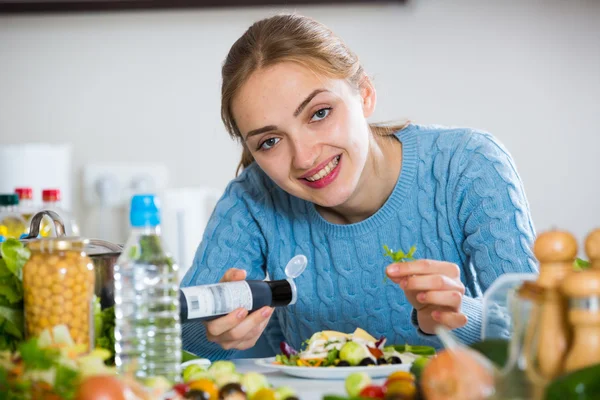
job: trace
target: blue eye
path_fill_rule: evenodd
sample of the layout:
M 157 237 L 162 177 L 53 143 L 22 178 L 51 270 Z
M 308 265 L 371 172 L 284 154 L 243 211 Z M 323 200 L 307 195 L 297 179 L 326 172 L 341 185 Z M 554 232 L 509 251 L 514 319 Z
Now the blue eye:
M 259 147 L 262 150 L 268 150 L 270 149 L 278 143 L 280 139 L 278 138 L 272 137 L 274 138 L 270 138 L 262 142 Z
M 314 121 L 319 121 L 324 119 L 328 116 L 331 111 L 331 108 L 322 108 L 324 109 L 320 109 L 314 113 L 312 119 L 311 117 L 311 122 Z

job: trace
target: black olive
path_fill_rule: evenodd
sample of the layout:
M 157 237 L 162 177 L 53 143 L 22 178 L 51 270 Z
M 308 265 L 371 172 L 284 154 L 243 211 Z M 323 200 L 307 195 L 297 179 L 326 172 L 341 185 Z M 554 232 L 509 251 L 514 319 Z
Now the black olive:
M 246 400 L 247 397 L 241 385 L 237 383 L 228 383 L 221 388 L 219 392 L 219 400 Z
M 340 367 L 346 367 L 350 366 L 349 362 L 342 360 L 338 362 L 337 366 Z
M 204 391 L 193 389 L 195 390 L 190 390 L 185 396 L 186 399 L 197 400 L 210 400 L 210 398 L 209 394 Z
M 370 358 L 365 358 L 358 364 L 361 366 L 375 365 L 375 362 Z
M 388 362 L 391 364 L 402 364 L 402 362 L 400 358 L 396 356 L 395 356 L 388 358 Z
M 389 363 L 385 360 L 386 359 L 382 357 L 378 359 L 377 362 L 378 365 L 384 365 Z

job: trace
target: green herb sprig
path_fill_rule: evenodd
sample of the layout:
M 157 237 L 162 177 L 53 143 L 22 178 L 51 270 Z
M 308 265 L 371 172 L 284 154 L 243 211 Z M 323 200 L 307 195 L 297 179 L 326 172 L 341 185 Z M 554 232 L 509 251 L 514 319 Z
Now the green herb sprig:
M 393 263 L 405 262 L 415 260 L 414 255 L 417 249 L 415 245 L 412 246 L 407 253 L 400 249 L 396 251 L 391 250 L 387 245 L 384 245 L 384 255 L 390 257 Z M 384 276 L 384 282 L 388 280 L 387 275 Z

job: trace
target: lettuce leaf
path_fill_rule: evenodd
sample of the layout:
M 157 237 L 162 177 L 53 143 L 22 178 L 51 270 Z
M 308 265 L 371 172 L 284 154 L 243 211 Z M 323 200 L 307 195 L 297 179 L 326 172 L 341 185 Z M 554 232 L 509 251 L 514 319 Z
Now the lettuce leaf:
M 30 251 L 19 241 L 15 239 L 9 239 L 0 244 L 0 253 L 2 257 L 0 260 L 0 339 L 0 350 L 7 350 L 14 351 L 19 343 L 23 340 L 24 336 L 23 292 L 22 277 L 22 269 L 24 265 L 30 257 Z

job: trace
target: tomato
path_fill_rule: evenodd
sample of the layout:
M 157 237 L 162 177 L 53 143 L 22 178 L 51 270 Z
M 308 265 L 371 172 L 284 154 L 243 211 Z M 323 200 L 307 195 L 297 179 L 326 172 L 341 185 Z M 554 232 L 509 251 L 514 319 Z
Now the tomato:
M 385 385 L 386 386 L 390 383 L 397 380 L 402 380 L 406 381 L 413 382 L 415 381 L 415 377 L 412 373 L 404 371 L 396 371 L 388 376 Z
M 383 399 L 385 395 L 385 393 L 383 387 L 374 385 L 369 385 L 362 389 L 359 395 L 360 397 L 364 398 Z
M 402 398 L 411 399 L 416 396 L 416 388 L 415 383 L 410 381 L 404 380 L 395 380 L 386 385 L 386 396 L 391 397 L 397 396 Z
M 184 396 L 190 391 L 190 386 L 184 383 L 179 383 L 181 384 L 176 384 L 173 388 L 179 395 Z
M 104 376 L 101 375 L 97 376 L 91 376 L 83 380 L 83 381 L 79 386 L 75 398 L 77 400 L 125 400 L 125 393 L 124 395 L 125 388 L 122 382 L 115 376 Z
M 219 400 L 219 390 L 217 385 L 212 380 L 206 379 L 199 379 L 194 381 L 189 382 L 188 385 L 190 390 L 199 390 L 204 392 L 208 395 L 210 400 Z

